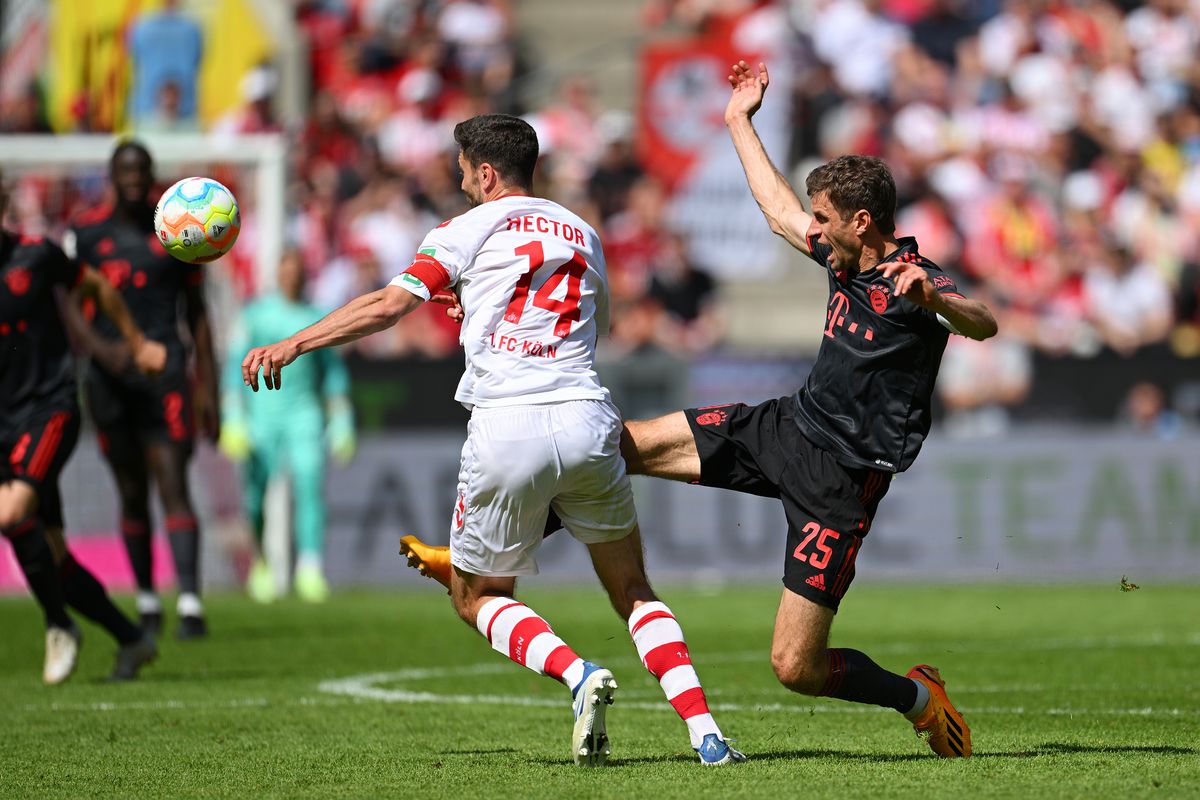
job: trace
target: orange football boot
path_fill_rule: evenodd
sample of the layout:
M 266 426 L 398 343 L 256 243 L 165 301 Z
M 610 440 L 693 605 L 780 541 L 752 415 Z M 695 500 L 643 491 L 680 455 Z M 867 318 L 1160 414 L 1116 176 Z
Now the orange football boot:
M 406 556 L 409 567 L 417 569 L 419 573 L 438 582 L 448 589 L 450 584 L 451 565 L 449 547 L 427 545 L 414 536 L 407 535 L 400 538 L 400 554 Z
M 923 714 L 912 722 L 918 736 L 925 738 L 932 750 L 940 756 L 950 758 L 964 758 L 972 755 L 972 746 L 970 730 L 962 715 L 958 712 L 948 698 L 938 669 L 928 665 L 916 665 L 905 676 L 919 681 L 927 687 L 929 694 L 929 701 Z

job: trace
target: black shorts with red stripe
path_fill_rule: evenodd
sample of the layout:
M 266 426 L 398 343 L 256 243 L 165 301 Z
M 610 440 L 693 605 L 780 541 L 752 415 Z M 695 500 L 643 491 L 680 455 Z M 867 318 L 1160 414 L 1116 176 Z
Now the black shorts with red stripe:
M 59 476 L 78 440 L 80 421 L 78 406 L 73 402 L 59 402 L 28 410 L 0 429 L 0 452 L 5 458 L 0 470 L 0 480 L 20 480 L 31 485 L 38 495 L 38 517 L 46 527 L 62 527 L 63 522 L 61 498 L 58 484 Z
M 788 524 L 783 583 L 788 590 L 836 611 L 854 577 L 855 560 L 878 506 L 890 485 L 891 473 L 878 470 L 845 467 L 832 454 L 810 442 L 795 424 L 795 398 L 786 397 L 753 406 L 742 404 L 685 409 L 702 464 L 700 484 L 781 499 Z
M 89 369 L 85 383 L 85 395 L 89 412 L 101 436 L 102 444 L 119 440 L 144 444 L 151 442 L 175 442 L 191 447 L 195 434 L 190 384 L 184 372 L 171 370 L 156 378 L 150 378 L 135 374 L 113 377 L 94 364 Z

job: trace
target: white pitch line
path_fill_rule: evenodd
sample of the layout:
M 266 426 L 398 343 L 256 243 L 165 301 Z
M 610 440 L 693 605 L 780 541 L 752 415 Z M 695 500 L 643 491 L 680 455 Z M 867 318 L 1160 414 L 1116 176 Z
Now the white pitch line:
M 512 666 L 506 665 L 479 664 L 470 666 L 450 667 L 443 671 L 423 669 L 370 674 L 324 681 L 317 686 L 319 692 L 390 703 L 423 703 L 457 705 L 484 705 L 565 708 L 567 704 L 562 700 L 516 695 L 442 693 L 380 686 L 381 683 L 395 684 L 404 681 L 437 676 L 477 674 L 496 672 L 496 666 Z M 988 706 L 963 706 L 963 712 L 977 714 L 1008 714 L 1064 716 L 1152 716 L 1200 716 L 1200 709 L 1161 708 L 1099 709 L 1077 708 L 1039 708 Z M 732 712 L 808 714 L 850 714 L 886 712 L 890 709 L 859 705 L 808 705 L 801 703 L 749 704 L 725 702 L 709 703 L 710 710 Z M 634 701 L 620 703 L 620 707 L 663 712 L 674 710 L 665 702 Z

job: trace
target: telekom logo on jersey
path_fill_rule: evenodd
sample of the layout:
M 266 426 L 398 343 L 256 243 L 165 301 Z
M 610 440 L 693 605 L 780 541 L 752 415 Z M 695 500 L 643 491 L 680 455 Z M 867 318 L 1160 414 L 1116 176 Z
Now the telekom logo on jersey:
M 827 324 L 823 334 L 829 338 L 836 338 L 838 329 L 843 329 L 852 334 L 858 333 L 861 328 L 861 334 L 865 340 L 870 341 L 874 340 L 874 331 L 870 328 L 855 322 L 851 322 L 847 326 L 847 319 L 851 304 L 849 298 L 841 291 L 836 291 L 830 298 L 827 314 Z

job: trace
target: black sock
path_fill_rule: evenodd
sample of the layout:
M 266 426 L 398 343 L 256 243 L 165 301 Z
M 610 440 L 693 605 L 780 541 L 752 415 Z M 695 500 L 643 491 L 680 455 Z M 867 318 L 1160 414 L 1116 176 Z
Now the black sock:
M 61 585 L 51 549 L 42 525 L 37 519 L 29 519 L 2 532 L 12 544 L 16 557 L 31 591 L 44 611 L 47 625 L 69 629 L 74 625 L 66 610 Z
M 910 711 L 916 702 L 917 688 L 913 680 L 884 670 L 862 652 L 850 649 L 828 649 L 829 676 L 819 695 L 834 697 L 848 701 L 892 708 L 903 713 Z
M 152 574 L 151 530 L 148 520 L 128 517 L 121 520 L 121 533 L 130 564 L 139 590 L 154 593 L 154 584 Z
M 166 521 L 168 537 L 174 560 L 178 584 L 180 593 L 199 594 L 199 530 L 194 516 L 188 515 L 169 516 Z
M 141 638 L 141 631 L 115 606 L 101 583 L 68 552 L 60 567 L 60 573 L 64 598 L 69 605 L 86 617 L 101 625 L 122 645 L 134 643 Z

